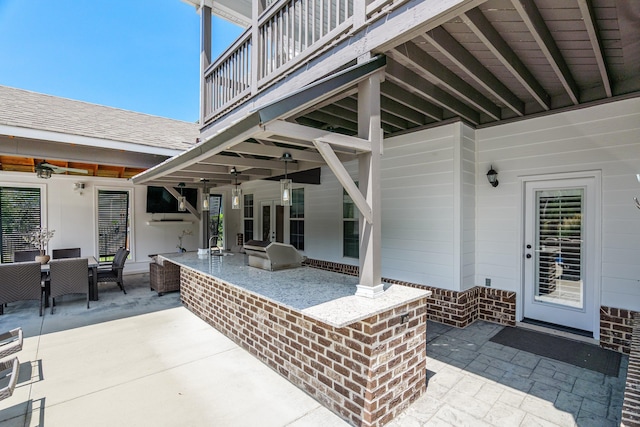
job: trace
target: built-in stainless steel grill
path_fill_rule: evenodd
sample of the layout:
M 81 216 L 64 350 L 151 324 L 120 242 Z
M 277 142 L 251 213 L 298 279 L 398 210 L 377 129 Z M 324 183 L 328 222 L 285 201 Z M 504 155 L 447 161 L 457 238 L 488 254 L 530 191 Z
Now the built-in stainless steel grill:
M 245 252 L 248 256 L 248 262 L 250 266 L 271 271 L 300 267 L 302 266 L 303 258 L 301 254 L 291 245 L 277 242 L 250 240 L 244 244 L 244 248 Z

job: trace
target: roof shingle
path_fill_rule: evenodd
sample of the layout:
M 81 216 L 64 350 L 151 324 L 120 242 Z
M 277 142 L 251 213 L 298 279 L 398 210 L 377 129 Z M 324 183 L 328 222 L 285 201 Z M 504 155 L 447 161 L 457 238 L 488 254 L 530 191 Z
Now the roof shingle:
M 0 86 L 0 125 L 12 126 L 68 134 L 177 150 L 186 150 L 194 145 L 199 134 L 199 124 L 155 116 L 74 100 L 4 86 Z

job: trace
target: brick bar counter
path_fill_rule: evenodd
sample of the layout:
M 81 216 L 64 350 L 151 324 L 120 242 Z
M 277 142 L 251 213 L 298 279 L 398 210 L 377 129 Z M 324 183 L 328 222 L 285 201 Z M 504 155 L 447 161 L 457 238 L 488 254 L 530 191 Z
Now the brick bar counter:
M 181 265 L 181 300 L 186 307 L 338 415 L 355 426 L 381 426 L 389 422 L 426 390 L 426 301 L 429 291 L 390 284 L 382 297 L 372 299 L 354 296 L 358 278 L 308 267 L 270 272 L 247 266 L 244 254 L 221 256 L 198 255 L 194 253 L 161 254 L 165 261 Z

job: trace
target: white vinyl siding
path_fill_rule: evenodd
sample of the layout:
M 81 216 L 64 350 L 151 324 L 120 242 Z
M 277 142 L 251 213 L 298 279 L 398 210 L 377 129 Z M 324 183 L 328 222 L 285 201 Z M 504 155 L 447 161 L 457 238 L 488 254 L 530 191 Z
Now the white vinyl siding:
M 520 292 L 522 252 L 520 244 L 521 229 L 521 177 L 570 172 L 586 174 L 590 171 L 602 171 L 601 244 L 596 250 L 601 253 L 601 272 L 596 279 L 601 280 L 601 305 L 638 310 L 640 306 L 640 288 L 637 281 L 640 276 L 640 216 L 632 197 L 640 195 L 640 185 L 635 177 L 640 170 L 640 99 L 636 98 L 508 124 L 477 130 L 477 242 L 476 281 L 480 283 L 487 277 L 492 277 L 494 287 Z M 498 172 L 499 186 L 493 189 L 483 176 L 492 164 Z
M 382 167 L 382 273 L 385 277 L 449 289 L 459 289 L 459 284 L 454 282 L 454 147 L 456 130 L 459 124 L 453 124 L 385 140 Z

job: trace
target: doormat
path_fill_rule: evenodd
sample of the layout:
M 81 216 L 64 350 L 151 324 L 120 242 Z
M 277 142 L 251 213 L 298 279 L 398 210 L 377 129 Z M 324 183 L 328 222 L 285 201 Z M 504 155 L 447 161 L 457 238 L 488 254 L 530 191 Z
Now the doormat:
M 511 327 L 505 327 L 489 340 L 493 342 L 580 367 L 602 373 L 608 376 L 617 377 L 619 373 L 621 354 L 613 351 L 601 348 L 595 345 L 521 328 Z

